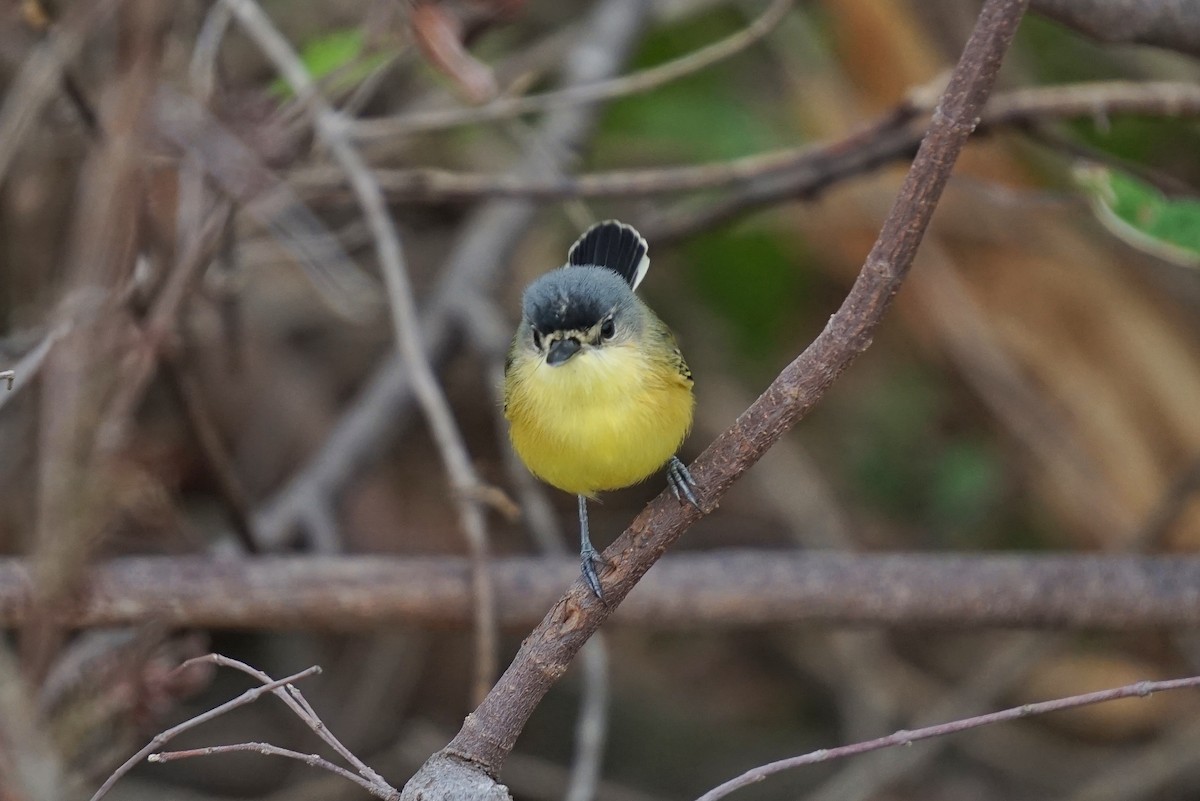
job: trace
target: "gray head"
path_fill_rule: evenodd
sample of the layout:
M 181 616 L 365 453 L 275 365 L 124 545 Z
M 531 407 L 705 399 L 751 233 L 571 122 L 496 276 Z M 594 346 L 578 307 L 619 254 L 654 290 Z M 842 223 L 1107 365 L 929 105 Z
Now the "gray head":
M 523 297 L 523 321 L 518 337 L 524 345 L 543 355 L 548 365 L 562 365 L 578 352 L 626 341 L 639 335 L 643 326 L 643 307 L 633 291 L 645 274 L 649 264 L 646 241 L 630 226 L 611 220 L 593 225 L 569 250 L 568 265 L 541 276 L 527 288 Z
M 587 348 L 599 348 L 616 341 L 624 341 L 641 331 L 640 302 L 624 279 L 607 268 L 595 266 L 567 266 L 543 275 L 528 287 L 523 296 L 523 319 L 521 335 L 527 337 L 527 344 L 545 355 L 547 365 L 564 364 L 570 357 Z

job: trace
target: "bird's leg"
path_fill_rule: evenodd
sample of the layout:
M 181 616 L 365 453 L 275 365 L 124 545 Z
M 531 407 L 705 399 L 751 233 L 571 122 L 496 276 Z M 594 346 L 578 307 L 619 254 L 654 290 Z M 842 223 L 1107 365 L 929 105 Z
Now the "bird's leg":
M 590 542 L 586 499 L 584 495 L 578 495 L 578 503 L 581 545 L 580 549 L 581 571 L 585 581 L 597 599 L 604 600 L 595 564 L 604 560 Z
M 667 477 L 669 486 L 676 499 L 682 502 L 686 501 L 698 510 L 704 512 L 698 501 L 695 492 L 697 486 L 690 472 L 681 460 L 672 455 L 667 468 Z

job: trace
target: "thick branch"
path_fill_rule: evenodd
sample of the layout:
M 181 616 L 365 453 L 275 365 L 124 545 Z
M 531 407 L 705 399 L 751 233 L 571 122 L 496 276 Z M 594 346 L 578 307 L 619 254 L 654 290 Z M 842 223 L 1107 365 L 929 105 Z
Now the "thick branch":
M 896 626 L 927 625 L 1142 629 L 1152 627 L 1200 626 L 1200 557 L 1185 556 L 852 554 L 756 551 L 675 554 L 654 567 L 615 615 L 622 624 L 653 627 L 746 626 L 786 623 L 843 623 Z M 227 560 L 198 557 L 143 557 L 118 559 L 90 568 L 83 591 L 73 606 L 60 609 L 61 624 L 72 627 L 116 626 L 153 621 L 172 627 L 351 630 L 397 623 L 430 627 L 468 627 L 473 619 L 469 560 L 457 557 L 394 558 L 362 557 L 273 557 Z M 578 558 L 498 558 L 493 565 L 499 620 L 508 627 L 521 628 L 534 624 L 578 573 Z M 31 565 L 23 559 L 0 560 L 0 627 L 17 627 L 28 620 L 33 589 Z

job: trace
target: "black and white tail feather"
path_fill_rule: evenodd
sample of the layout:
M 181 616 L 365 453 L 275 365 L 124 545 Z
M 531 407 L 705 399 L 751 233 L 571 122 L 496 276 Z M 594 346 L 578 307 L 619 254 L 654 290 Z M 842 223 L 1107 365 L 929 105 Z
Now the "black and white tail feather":
M 615 220 L 606 220 L 593 225 L 578 239 L 568 252 L 568 266 L 600 266 L 617 272 L 635 291 L 649 270 L 648 244 L 635 228 Z

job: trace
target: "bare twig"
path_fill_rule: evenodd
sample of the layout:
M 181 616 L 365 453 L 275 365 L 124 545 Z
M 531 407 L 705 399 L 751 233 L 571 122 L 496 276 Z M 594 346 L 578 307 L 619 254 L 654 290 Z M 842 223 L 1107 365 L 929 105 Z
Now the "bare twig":
M 158 734 L 144 747 L 132 756 L 116 770 L 92 796 L 90 801 L 100 801 L 124 775 L 140 762 L 182 733 L 222 715 L 234 709 L 256 701 L 264 695 L 275 691 L 289 684 L 320 672 L 319 666 L 313 666 L 283 679 L 268 682 L 260 686 L 249 689 L 237 697 Z M 194 661 L 189 660 L 180 669 L 190 664 Z
M 317 131 L 346 174 L 361 205 L 374 238 L 376 253 L 387 286 L 396 345 L 405 363 L 414 393 L 428 422 L 454 492 L 460 522 L 473 558 L 473 579 L 477 606 L 475 698 L 481 697 L 494 679 L 497 660 L 494 592 L 488 571 L 489 548 L 484 513 L 470 495 L 479 484 L 467 448 L 442 390 L 425 354 L 422 334 L 398 234 L 390 218 L 383 195 L 363 159 L 346 135 L 346 123 L 319 94 L 302 61 L 259 6 L 251 0 L 225 0 L 227 6 L 297 94 L 312 110 Z
M 375 771 L 363 762 L 352 752 L 329 730 L 298 689 L 290 686 L 278 686 L 273 691 L 311 730 L 354 768 L 361 777 L 373 785 L 383 798 L 395 798 L 395 790 Z M 208 661 L 220 666 L 233 668 L 253 677 L 266 684 L 273 683 L 267 674 L 240 661 L 218 654 L 211 654 L 185 662 L 181 669 L 193 663 Z
M 921 740 L 953 734 L 984 726 L 1125 698 L 1147 697 L 1153 693 L 1200 687 L 1200 676 L 1156 682 L 1148 681 L 1113 689 L 1020 706 L 997 712 L 914 730 L 901 730 L 885 737 L 841 747 L 815 751 L 805 755 L 782 760 L 758 767 L 717 787 L 700 797 L 697 801 L 716 801 L 727 796 L 734 791 L 758 782 L 772 775 L 798 767 L 830 761 L 900 745 L 906 746 Z
M 424 111 L 388 118 L 356 121 L 352 125 L 350 134 L 359 139 L 387 138 L 539 112 L 557 107 L 593 103 L 649 91 L 703 69 L 738 53 L 765 37 L 783 21 L 796 0 L 773 0 L 763 14 L 744 29 L 726 38 L 677 59 L 637 73 L 612 79 L 570 87 L 533 96 L 499 99 L 482 106 Z
M 359 785 L 377 797 L 388 799 L 388 795 L 380 795 L 372 784 L 365 779 L 346 769 L 336 765 L 317 754 L 306 754 L 267 743 L 255 742 L 247 742 L 176 751 L 166 751 L 150 754 L 145 760 L 154 763 L 162 763 L 184 759 L 230 753 L 243 752 L 257 753 L 262 755 L 283 757 L 299 761 L 307 765 L 328 771 Z
M 13 384 L 16 376 L 15 370 L 5 370 L 0 372 L 0 379 L 6 383 L 6 389 L 10 392 L 13 388 Z

